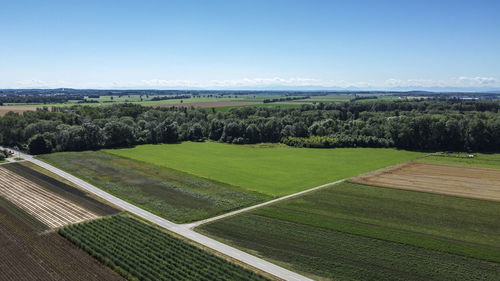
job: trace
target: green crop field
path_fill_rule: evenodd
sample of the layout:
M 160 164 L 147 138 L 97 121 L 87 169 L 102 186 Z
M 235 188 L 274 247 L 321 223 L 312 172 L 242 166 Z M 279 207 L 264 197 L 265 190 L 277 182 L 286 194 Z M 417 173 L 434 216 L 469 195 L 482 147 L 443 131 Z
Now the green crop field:
M 211 142 L 198 143 L 192 142 L 184 142 L 180 144 L 150 145 L 143 145 L 132 148 L 124 149 L 104 150 L 109 154 L 116 155 L 182 171 L 201 177 L 208 178 L 272 196 L 281 196 L 345 178 L 415 158 L 422 155 L 422 153 L 391 149 L 367 148 L 347 148 L 325 149 L 295 148 L 278 145 L 234 145 Z
M 271 197 L 263 194 L 242 189 L 238 187 L 196 176 L 172 169 L 121 157 L 98 151 L 90 151 L 86 152 L 66 152 L 43 155 L 38 158 L 63 169 L 95 185 L 112 194 L 139 206 L 158 215 L 179 223 L 194 221 L 214 216 L 226 212 L 269 200 Z
M 500 224 L 498 218 L 500 203 L 415 192 L 366 186 L 349 183 L 343 183 L 247 213 L 200 226 L 197 230 L 299 271 L 326 278 L 345 280 L 498 280 L 500 276 Z
M 320 96 L 312 96 L 308 99 L 301 101 L 304 102 L 304 101 L 311 102 L 346 102 L 350 100 L 356 96 L 353 94 L 326 94 L 328 95 Z M 295 101 L 298 102 L 302 102 L 300 101 Z
M 100 261 L 125 277 L 129 280 L 267 280 L 268 279 L 244 268 L 226 261 L 155 228 L 130 217 L 120 216 L 116 216 L 65 227 L 59 230 L 59 233 Z
M 473 153 L 474 157 L 470 158 L 468 153 L 436 153 L 432 155 L 418 160 L 421 162 L 444 164 L 457 165 L 461 166 L 485 168 L 500 169 L 500 153 L 493 154 Z

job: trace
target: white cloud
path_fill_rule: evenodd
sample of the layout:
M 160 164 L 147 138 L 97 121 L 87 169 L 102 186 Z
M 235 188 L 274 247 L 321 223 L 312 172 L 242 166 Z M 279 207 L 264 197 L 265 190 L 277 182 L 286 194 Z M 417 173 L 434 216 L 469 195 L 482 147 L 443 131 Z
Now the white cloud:
M 404 80 L 398 79 L 389 79 L 385 81 L 384 86 L 389 87 L 458 87 L 456 88 L 465 87 L 477 87 L 479 88 L 487 86 L 499 86 L 499 79 L 492 77 L 470 77 L 463 76 L 452 78 L 439 80 L 425 79 L 408 79 Z
M 277 77 L 245 78 L 237 79 L 215 80 L 200 81 L 196 80 L 181 80 L 155 79 L 132 81 L 118 81 L 103 83 L 72 83 L 65 81 L 46 81 L 34 79 L 30 80 L 24 80 L 15 82 L 13 88 L 58 88 L 62 87 L 69 88 L 100 88 L 104 89 L 108 88 L 123 89 L 143 88 L 156 89 L 223 89 L 254 88 L 259 89 L 284 87 L 289 88 L 297 87 L 320 88 L 336 88 L 340 89 L 345 88 L 372 89 L 411 88 L 447 88 L 482 89 L 495 87 L 500 89 L 500 79 L 492 77 L 473 77 L 462 76 L 445 79 L 436 80 L 430 79 L 399 79 L 393 78 L 382 81 L 362 81 L 354 82 L 343 80 L 326 80 L 304 77 L 293 77 L 289 78 Z

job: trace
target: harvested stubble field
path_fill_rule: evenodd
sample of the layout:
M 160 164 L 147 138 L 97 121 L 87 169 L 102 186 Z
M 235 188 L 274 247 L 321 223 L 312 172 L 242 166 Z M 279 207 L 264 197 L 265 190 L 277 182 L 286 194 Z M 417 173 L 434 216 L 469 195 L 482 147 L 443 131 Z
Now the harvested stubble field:
M 26 111 L 34 111 L 38 108 L 35 106 L 24 106 L 18 105 L 20 106 L 0 106 L 0 116 L 3 116 L 9 112 L 13 112 L 21 114 Z
M 7 281 L 32 280 L 57 280 L 78 281 L 123 280 L 119 275 L 102 265 L 86 253 L 73 245 L 55 232 L 39 235 L 39 231 L 45 228 L 43 224 L 8 201 L 0 197 L 0 279 Z
M 196 228 L 201 232 L 298 271 L 322 278 L 336 280 L 500 280 L 500 223 L 499 219 L 500 203 L 428 193 L 368 186 L 345 182 L 252 211 L 206 224 Z
M 362 184 L 394 188 L 426 192 L 471 198 L 496 201 L 500 201 L 500 171 L 494 169 L 476 168 L 455 166 L 440 164 L 435 164 L 410 162 L 379 170 L 353 178 L 349 181 Z
M 24 162 L 20 163 L 12 163 L 3 167 L 29 180 L 62 197 L 75 203 L 96 214 L 104 216 L 116 214 L 120 212 L 120 210 L 100 201 L 84 191 L 61 181 L 55 178 L 58 176 L 46 170 L 29 162 Z
M 4 197 L 18 206 L 22 209 L 50 227 L 55 228 L 69 224 L 97 218 L 97 215 L 49 191 L 37 184 L 7 169 L 0 167 L 0 196 Z

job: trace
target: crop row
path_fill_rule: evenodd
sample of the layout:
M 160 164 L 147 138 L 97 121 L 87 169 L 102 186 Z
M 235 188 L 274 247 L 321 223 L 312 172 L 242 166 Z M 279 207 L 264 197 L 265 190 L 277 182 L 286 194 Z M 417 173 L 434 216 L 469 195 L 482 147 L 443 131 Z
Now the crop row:
M 69 226 L 59 230 L 59 233 L 120 274 L 130 280 L 259 280 L 267 279 L 250 271 L 211 254 L 157 229 L 126 216 L 116 216 Z
M 0 280 L 10 281 L 27 280 L 48 280 L 61 281 L 65 280 L 84 281 L 96 281 L 100 280 L 113 281 L 120 281 L 124 279 L 116 273 L 95 261 L 92 257 L 56 233 L 46 233 L 41 236 L 38 232 L 43 225 L 18 207 L 4 199 L 0 197 Z
M 70 223 L 79 222 L 85 220 L 97 218 L 96 215 L 77 205 L 48 191 L 42 187 L 13 172 L 6 169 L 0 168 L 0 194 L 42 222 L 51 227 L 59 227 Z

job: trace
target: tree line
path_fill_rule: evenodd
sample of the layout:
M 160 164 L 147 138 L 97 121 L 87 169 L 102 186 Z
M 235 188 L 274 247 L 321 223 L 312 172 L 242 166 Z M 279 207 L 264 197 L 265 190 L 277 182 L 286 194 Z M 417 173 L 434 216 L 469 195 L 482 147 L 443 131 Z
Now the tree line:
M 218 112 L 214 109 L 190 108 L 153 108 L 130 104 L 122 104 L 94 107 L 85 106 L 57 107 L 47 110 L 28 111 L 21 114 L 9 113 L 0 118 L 0 143 L 7 146 L 17 146 L 34 154 L 49 153 L 55 151 L 75 151 L 105 148 L 126 147 L 140 144 L 173 143 L 184 141 L 199 141 L 210 140 L 238 144 L 265 142 L 282 142 L 288 145 L 300 147 L 392 147 L 414 150 L 434 151 L 438 150 L 455 151 L 500 151 L 500 103 L 491 101 L 378 101 L 363 103 L 350 102 L 340 103 L 322 103 L 303 105 L 299 108 L 261 107 L 250 107 L 234 108 L 227 112 Z

